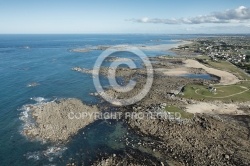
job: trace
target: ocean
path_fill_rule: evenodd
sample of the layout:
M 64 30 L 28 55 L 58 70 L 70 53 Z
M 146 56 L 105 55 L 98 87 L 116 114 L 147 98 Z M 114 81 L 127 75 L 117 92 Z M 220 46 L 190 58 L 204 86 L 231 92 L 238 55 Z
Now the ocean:
M 147 46 L 163 44 L 175 44 L 179 40 L 188 39 L 196 37 L 195 35 L 99 35 L 90 35 L 0 35 L 0 133 L 0 165 L 22 166 L 35 165 L 64 165 L 69 162 L 73 161 L 82 162 L 86 164 L 93 160 L 101 153 L 121 153 L 125 147 L 124 143 L 118 141 L 122 136 L 128 132 L 125 125 L 120 122 L 110 121 L 98 121 L 90 125 L 85 129 L 81 130 L 71 141 L 64 146 L 55 145 L 27 139 L 21 133 L 24 123 L 22 119 L 23 113 L 23 106 L 27 104 L 34 104 L 42 100 L 50 101 L 55 99 L 66 98 L 77 98 L 89 104 L 97 104 L 99 99 L 88 94 L 96 91 L 93 84 L 92 78 L 90 75 L 77 72 L 70 70 L 76 66 L 92 69 L 96 59 L 101 54 L 103 50 L 92 50 L 88 52 L 73 52 L 72 49 L 94 47 L 102 45 L 138 45 L 142 44 Z M 148 56 L 171 55 L 176 55 L 170 51 L 145 50 L 144 53 Z M 137 135 L 131 134 L 131 138 L 136 139 Z M 37 86 L 28 86 L 37 83 Z

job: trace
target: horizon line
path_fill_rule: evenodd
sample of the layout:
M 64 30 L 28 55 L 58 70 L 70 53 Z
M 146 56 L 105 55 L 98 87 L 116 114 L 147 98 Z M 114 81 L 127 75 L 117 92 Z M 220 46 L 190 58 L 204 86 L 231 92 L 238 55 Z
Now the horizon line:
M 250 35 L 250 33 L 169 33 L 171 34 L 163 33 L 0 33 L 0 35 Z

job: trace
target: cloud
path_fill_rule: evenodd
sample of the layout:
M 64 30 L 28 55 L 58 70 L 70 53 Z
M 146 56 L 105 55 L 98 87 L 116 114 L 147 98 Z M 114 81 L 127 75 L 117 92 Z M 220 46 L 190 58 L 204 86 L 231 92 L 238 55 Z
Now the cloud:
M 238 23 L 245 22 L 250 20 L 250 8 L 243 6 L 241 6 L 235 9 L 230 9 L 223 12 L 215 12 L 208 15 L 204 15 L 188 18 L 180 18 L 176 19 L 176 18 L 169 19 L 165 19 L 153 18 L 151 19 L 146 17 L 139 19 L 132 19 L 128 20 L 131 21 L 141 23 L 153 23 L 172 24 L 194 24 L 213 23 L 234 23 L 234 22 Z

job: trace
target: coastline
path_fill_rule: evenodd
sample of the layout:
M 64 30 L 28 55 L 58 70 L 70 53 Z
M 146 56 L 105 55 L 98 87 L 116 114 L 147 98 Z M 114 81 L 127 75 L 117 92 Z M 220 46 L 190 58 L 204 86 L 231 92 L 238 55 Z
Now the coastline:
M 23 109 L 28 111 L 26 118 L 22 120 L 24 121 L 23 135 L 30 139 L 35 139 L 40 140 L 43 142 L 47 142 L 64 143 L 69 141 L 69 138 L 77 134 L 79 130 L 94 122 L 95 121 L 94 116 L 85 116 L 79 117 L 81 114 L 78 113 L 87 113 L 91 114 L 98 113 L 99 109 L 95 106 L 89 106 L 85 104 L 81 101 L 77 99 L 71 98 L 66 99 L 62 99 L 54 101 L 44 102 L 38 103 L 34 105 L 26 105 Z M 34 119 L 34 123 L 26 124 L 32 120 L 30 119 Z M 78 114 L 78 117 L 73 116 Z
M 206 66 L 197 61 L 192 59 L 189 59 L 184 61 L 186 67 L 199 68 L 200 68 L 204 69 L 207 73 L 220 77 L 220 83 L 218 84 L 223 85 L 230 85 L 238 83 L 240 81 L 236 76 L 231 73 L 224 71 L 216 69 L 209 67 Z
M 130 127 L 127 127 L 139 135 L 141 139 L 136 143 L 132 141 L 128 143 L 128 137 L 121 141 L 125 141 L 127 146 L 124 150 L 123 155 L 115 155 L 107 156 L 100 154 L 101 157 L 95 161 L 93 165 L 101 165 L 105 163 L 108 165 L 132 161 L 136 164 L 141 163 L 151 163 L 161 165 L 166 165 L 174 163 L 184 165 L 190 163 L 194 165 L 199 165 L 210 164 L 205 160 L 209 155 L 210 161 L 218 160 L 218 165 L 225 164 L 228 160 L 224 158 L 233 156 L 227 152 L 231 150 L 236 151 L 242 149 L 249 152 L 250 147 L 246 140 L 248 133 L 248 127 L 237 123 L 227 120 L 237 115 L 246 115 L 244 111 L 235 112 L 238 108 L 237 104 L 228 104 L 226 109 L 221 110 L 225 105 L 224 103 L 216 104 L 202 104 L 201 102 L 183 98 L 181 95 L 181 90 L 185 85 L 190 84 L 208 85 L 217 83 L 219 81 L 180 77 L 181 75 L 191 73 L 195 74 L 206 73 L 217 75 L 219 71 L 205 68 L 199 63 L 181 58 L 176 59 L 172 58 L 156 57 L 151 59 L 157 62 L 152 65 L 155 72 L 153 85 L 147 96 L 137 103 L 131 106 L 125 106 L 117 107 L 118 110 L 122 110 L 123 113 L 128 112 L 132 113 L 145 112 L 151 112 L 156 113 L 159 111 L 166 113 L 169 108 L 174 108 L 182 113 L 181 115 L 185 115 L 190 112 L 189 117 L 183 117 L 183 119 L 144 119 L 122 118 L 121 121 Z M 98 112 L 97 106 L 87 106 L 81 101 L 75 101 L 78 99 L 66 99 L 62 101 L 51 103 L 51 102 L 31 107 L 33 117 L 38 125 L 24 131 L 25 135 L 29 138 L 38 138 L 44 141 L 50 141 L 54 143 L 63 143 L 68 142 L 71 137 L 77 134 L 77 132 L 96 120 L 90 118 L 79 121 L 72 121 L 64 114 L 70 110 L 84 110 Z M 115 98 L 129 98 L 136 95 L 145 84 L 146 78 L 146 73 L 145 68 L 131 70 L 123 68 L 119 68 L 117 75 L 125 80 L 129 80 L 133 79 L 137 80 L 137 84 L 132 92 L 124 93 L 120 93 L 112 89 L 106 89 L 107 94 Z M 149 50 L 168 50 L 188 43 L 183 41 L 177 44 L 173 44 L 168 46 L 162 45 L 143 47 L 140 49 Z M 227 137 L 228 135 L 248 145 L 244 147 L 238 146 L 232 149 L 228 148 L 235 144 L 234 140 Z M 91 70 L 77 67 L 72 70 L 86 74 L 91 74 L 96 73 Z M 214 138 L 225 137 L 226 147 L 221 148 L 213 147 L 213 145 L 220 144 L 220 140 Z M 234 164 L 243 164 L 248 163 L 249 156 L 240 161 L 241 156 L 235 158 Z M 107 76 L 109 68 L 102 68 L 100 72 L 103 76 Z M 224 78 L 221 83 L 232 83 L 233 80 Z M 117 46 L 116 49 L 122 49 L 128 46 Z M 219 114 L 226 114 L 229 118 L 224 118 Z M 51 126 L 55 126 L 55 130 L 51 130 Z M 114 107 L 110 103 L 109 108 Z M 143 140 L 146 137 L 148 141 Z M 211 147 L 205 149 L 203 147 Z
M 188 83 L 196 83 L 204 85 L 215 84 L 216 82 L 202 80 L 188 79 L 188 78 L 181 80 L 179 76 L 189 73 L 208 73 L 220 77 L 219 85 L 231 85 L 239 82 L 238 78 L 231 73 L 207 67 L 192 59 L 187 60 L 183 59 L 181 63 L 173 58 L 164 58 L 156 57 L 151 60 L 158 62 L 153 64 L 155 73 L 155 81 L 152 88 L 147 97 L 132 107 L 126 108 L 126 110 L 132 110 L 134 113 L 142 111 L 154 111 L 159 109 L 164 110 L 169 106 L 174 105 L 181 105 L 185 107 L 185 111 L 192 113 L 195 117 L 188 119 L 181 119 L 180 121 L 165 119 L 142 119 L 144 120 L 129 118 L 125 119 L 131 128 L 140 135 L 149 137 L 153 140 L 153 145 L 148 145 L 142 141 L 139 146 L 147 147 L 152 150 L 146 151 L 154 157 L 158 156 L 157 159 L 160 165 L 166 165 L 175 164 L 184 165 L 188 164 L 195 165 L 202 165 L 211 164 L 212 161 L 218 165 L 222 165 L 228 162 L 234 154 L 228 152 L 229 149 L 235 149 L 232 151 L 237 151 L 237 149 L 243 149 L 249 152 L 248 148 L 250 145 L 247 141 L 249 127 L 240 123 L 237 118 L 241 116 L 247 116 L 248 113 L 238 109 L 245 104 L 247 107 L 249 103 L 238 103 L 226 104 L 222 102 L 212 102 L 210 103 L 184 99 L 180 96 L 175 96 L 173 90 L 177 89 Z M 99 164 L 104 162 L 113 163 L 118 163 L 125 160 L 110 155 L 108 158 L 99 160 Z M 244 155 L 244 159 L 236 157 L 230 162 L 236 165 L 249 163 L 248 157 Z M 118 94 L 114 95 L 115 91 L 109 90 L 111 94 L 120 98 L 125 98 L 130 96 L 131 94 L 122 95 Z M 247 147 L 241 147 L 235 146 L 235 140 L 246 143 Z M 225 141 L 222 146 L 219 146 L 221 143 L 220 137 L 223 137 Z M 164 74 L 164 70 L 172 70 L 169 75 Z M 159 96 L 168 94 L 172 94 L 164 99 Z M 145 84 L 142 80 L 139 84 Z M 130 156 L 136 158 L 135 154 Z M 163 107 L 164 102 L 167 106 Z M 159 157 L 164 155 L 166 158 Z M 184 68 L 179 67 L 184 65 Z M 174 86 L 175 83 L 179 86 Z M 234 118 L 233 122 L 231 118 Z
M 87 53 L 94 50 L 103 50 L 103 51 L 109 48 L 113 48 L 119 50 L 129 49 L 129 48 L 133 47 L 137 47 L 139 49 L 146 51 L 167 51 L 169 50 L 174 52 L 174 50 L 173 49 L 183 45 L 188 45 L 194 43 L 191 41 L 185 40 L 181 40 L 174 44 L 166 44 L 148 45 L 140 44 L 130 45 L 126 44 L 110 45 L 101 45 L 93 47 L 78 48 L 72 49 L 70 51 L 82 53 Z

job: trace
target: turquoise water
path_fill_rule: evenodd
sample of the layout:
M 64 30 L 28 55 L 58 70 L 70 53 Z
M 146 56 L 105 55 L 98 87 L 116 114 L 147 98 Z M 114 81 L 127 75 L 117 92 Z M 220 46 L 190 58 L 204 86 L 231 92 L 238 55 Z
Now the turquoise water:
M 82 53 L 76 53 L 69 50 L 76 48 L 87 47 L 102 45 L 131 44 L 131 45 L 138 44 L 150 45 L 165 44 L 171 44 L 177 42 L 173 40 L 189 38 L 195 36 L 189 36 L 147 35 L 0 35 L 0 117 L 0 157 L 1 165 L 38 165 L 55 164 L 60 165 L 69 162 L 71 158 L 88 163 L 90 159 L 94 159 L 99 152 L 105 153 L 121 152 L 124 147 L 123 143 L 117 143 L 112 139 L 118 136 L 118 139 L 127 132 L 120 122 L 113 122 L 112 124 L 103 121 L 99 121 L 89 126 L 83 134 L 78 135 L 69 143 L 65 147 L 61 147 L 64 151 L 56 155 L 52 154 L 44 155 L 44 152 L 55 145 L 43 144 L 39 142 L 27 140 L 24 136 L 20 134 L 23 123 L 20 119 L 21 109 L 23 105 L 28 104 L 37 103 L 30 98 L 41 97 L 48 100 L 52 100 L 56 98 L 67 98 L 72 97 L 81 99 L 85 102 L 94 104 L 100 101 L 96 98 L 88 94 L 95 91 L 91 76 L 87 74 L 78 73 L 71 70 L 72 67 L 78 66 L 91 69 L 95 61 L 102 51 L 98 50 Z M 165 54 L 174 55 L 174 53 L 165 51 L 143 51 L 149 56 L 155 56 Z M 32 81 L 41 84 L 35 87 L 27 87 Z

